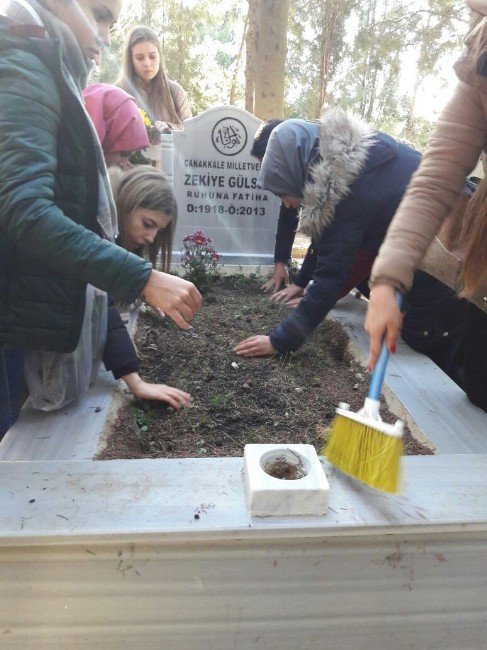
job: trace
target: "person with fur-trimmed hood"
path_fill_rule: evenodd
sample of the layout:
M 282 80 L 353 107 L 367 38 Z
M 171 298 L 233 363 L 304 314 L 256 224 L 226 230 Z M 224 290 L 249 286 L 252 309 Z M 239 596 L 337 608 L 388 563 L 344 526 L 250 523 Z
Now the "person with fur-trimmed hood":
M 236 345 L 235 352 L 242 356 L 264 356 L 296 350 L 321 322 L 340 297 L 366 279 L 394 214 L 409 182 L 420 162 L 419 152 L 339 110 L 335 109 L 326 113 L 316 123 L 294 118 L 277 125 L 270 136 L 262 163 L 258 186 L 279 196 L 286 207 L 301 207 L 299 231 L 310 236 L 312 241 L 299 275 L 293 283 L 271 297 L 276 301 L 288 302 L 303 295 L 304 288 L 309 287 L 298 305 L 269 336 L 252 336 Z

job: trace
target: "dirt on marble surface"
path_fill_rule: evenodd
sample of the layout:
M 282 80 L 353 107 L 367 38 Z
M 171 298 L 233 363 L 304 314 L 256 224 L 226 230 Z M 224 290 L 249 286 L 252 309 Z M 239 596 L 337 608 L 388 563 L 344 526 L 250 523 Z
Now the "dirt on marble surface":
M 189 392 L 193 398 L 190 407 L 176 412 L 162 403 L 140 402 L 127 395 L 106 436 L 106 446 L 97 454 L 97 459 L 178 457 L 241 456 L 246 443 L 313 444 L 320 454 L 338 402 L 348 402 L 354 412 L 361 408 L 368 389 L 369 375 L 348 350 L 348 336 L 339 323 L 328 318 L 298 351 L 287 356 L 256 359 L 241 359 L 231 351 L 237 342 L 253 334 L 267 334 L 285 317 L 288 308 L 275 306 L 260 289 L 263 279 L 232 276 L 219 279 L 204 300 L 204 306 L 192 323 L 193 329 L 184 332 L 167 319 L 162 321 L 150 310 L 139 315 L 136 341 L 141 362 L 141 376 L 148 381 L 168 384 Z M 406 455 L 433 453 L 406 430 L 404 439 Z M 396 419 L 383 404 L 381 414 L 385 421 L 393 423 Z

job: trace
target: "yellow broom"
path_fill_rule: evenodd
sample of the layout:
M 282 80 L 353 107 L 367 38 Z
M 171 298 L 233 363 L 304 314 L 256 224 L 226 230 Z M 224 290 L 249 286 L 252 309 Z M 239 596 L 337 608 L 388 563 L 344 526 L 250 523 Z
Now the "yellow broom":
M 399 420 L 393 425 L 382 422 L 379 412 L 379 400 L 389 355 L 385 341 L 383 341 L 380 356 L 372 375 L 369 392 L 362 409 L 358 413 L 351 412 L 348 404 L 340 403 L 336 411 L 337 415 L 332 425 L 330 435 L 323 452 L 330 462 L 342 471 L 372 487 L 387 492 L 397 492 L 399 488 L 400 470 L 400 458 L 403 452 L 402 436 L 403 432 L 403 423 Z

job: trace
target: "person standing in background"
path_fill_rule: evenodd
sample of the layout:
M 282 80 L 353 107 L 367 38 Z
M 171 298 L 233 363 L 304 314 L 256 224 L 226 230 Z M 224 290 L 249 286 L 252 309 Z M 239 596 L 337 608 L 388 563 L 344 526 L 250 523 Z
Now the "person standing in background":
M 115 84 L 133 96 L 161 133 L 168 133 L 174 130 L 181 130 L 185 119 L 193 117 L 186 93 L 180 84 L 168 78 L 163 66 L 161 46 L 156 34 L 152 29 L 144 26 L 137 26 L 132 29 L 127 36 L 123 52 L 122 67 L 120 74 Z

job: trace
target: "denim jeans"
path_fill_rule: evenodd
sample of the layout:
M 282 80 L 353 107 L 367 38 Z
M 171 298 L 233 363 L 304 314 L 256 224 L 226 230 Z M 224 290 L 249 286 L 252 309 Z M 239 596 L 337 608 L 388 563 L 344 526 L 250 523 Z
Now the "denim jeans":
M 4 349 L 0 348 L 0 440 L 18 417 L 21 405 L 21 397 L 23 381 L 23 354 L 22 350 Z

